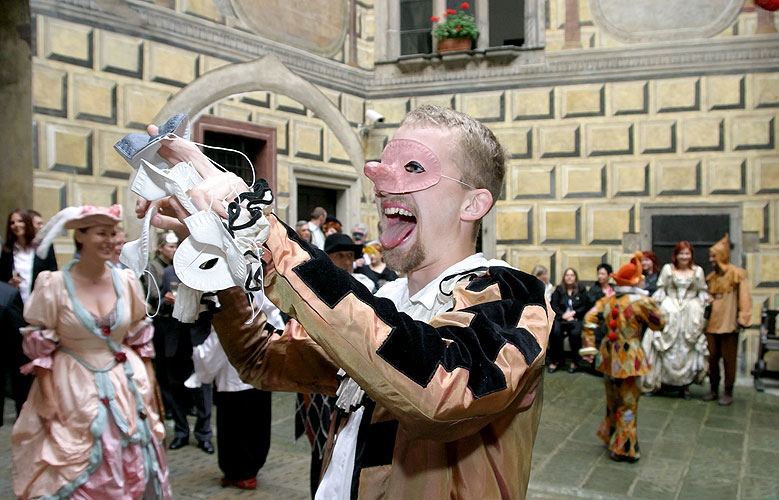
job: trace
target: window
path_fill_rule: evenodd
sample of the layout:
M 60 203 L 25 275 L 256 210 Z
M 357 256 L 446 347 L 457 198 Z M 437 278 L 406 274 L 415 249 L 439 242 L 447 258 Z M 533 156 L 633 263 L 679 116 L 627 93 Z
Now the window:
M 525 41 L 523 17 L 515 14 L 524 12 L 524 0 L 489 0 L 489 39 L 488 43 L 489 47 L 505 46 L 523 46 Z
M 400 0 L 400 55 L 427 53 L 432 52 L 432 37 L 431 33 L 432 25 L 431 19 L 433 8 L 433 4 L 432 0 Z

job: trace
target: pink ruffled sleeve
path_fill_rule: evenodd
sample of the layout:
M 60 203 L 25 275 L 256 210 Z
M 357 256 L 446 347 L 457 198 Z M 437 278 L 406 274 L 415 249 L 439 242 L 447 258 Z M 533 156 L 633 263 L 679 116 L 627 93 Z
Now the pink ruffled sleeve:
M 30 326 L 19 329 L 23 336 L 22 345 L 23 351 L 32 361 L 20 367 L 21 373 L 28 374 L 33 373 L 35 366 L 51 370 L 52 365 L 52 354 L 56 350 L 59 339 L 55 329 L 57 324 L 58 312 L 57 288 L 61 282 L 61 274 L 54 272 L 42 271 L 36 280 L 34 289 L 25 304 L 24 311 L 24 318 Z
M 145 358 L 155 358 L 155 351 L 152 341 L 154 333 L 154 327 L 150 319 L 145 319 L 132 324 L 124 343 L 133 348 L 140 357 Z

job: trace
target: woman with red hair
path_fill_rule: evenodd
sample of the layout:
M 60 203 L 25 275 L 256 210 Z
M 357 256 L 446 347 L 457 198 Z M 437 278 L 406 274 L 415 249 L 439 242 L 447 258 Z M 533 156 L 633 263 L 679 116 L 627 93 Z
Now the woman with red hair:
M 672 256 L 672 263 L 664 265 L 659 275 L 654 299 L 658 302 L 666 323 L 662 331 L 647 331 L 643 339 L 643 348 L 652 367 L 652 372 L 644 376 L 642 382 L 642 389 L 649 392 L 658 392 L 664 385 L 675 387 L 684 399 L 690 399 L 689 385 L 694 382 L 701 383 L 706 376 L 708 356 L 706 340 L 703 330 L 703 316 L 707 295 L 707 287 L 703 270 L 694 263 L 692 245 L 686 241 L 681 241 L 675 247 Z
M 655 292 L 657 288 L 658 272 L 660 268 L 658 259 L 655 253 L 651 251 L 644 251 L 642 254 L 641 263 L 642 269 L 645 279 L 645 285 L 644 289 L 651 295 Z

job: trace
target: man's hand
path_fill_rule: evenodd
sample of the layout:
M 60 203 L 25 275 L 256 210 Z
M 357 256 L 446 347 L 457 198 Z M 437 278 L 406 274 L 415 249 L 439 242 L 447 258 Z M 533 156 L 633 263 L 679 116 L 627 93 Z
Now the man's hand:
M 163 297 L 163 300 L 165 304 L 170 305 L 174 304 L 176 299 L 175 295 L 171 292 L 167 291 Z
M 17 288 L 19 288 L 21 284 L 22 281 L 20 277 L 13 277 L 7 282 L 11 285 Z
M 572 321 L 575 317 L 575 312 L 573 311 L 567 311 L 562 315 L 562 319 L 566 321 Z

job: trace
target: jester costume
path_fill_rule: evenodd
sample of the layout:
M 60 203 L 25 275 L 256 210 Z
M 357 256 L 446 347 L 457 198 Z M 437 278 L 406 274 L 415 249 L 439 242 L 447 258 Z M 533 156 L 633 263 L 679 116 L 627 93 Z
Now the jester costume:
M 640 260 L 642 255 L 637 252 L 631 262 L 621 267 L 617 273 L 610 273 L 617 284 L 614 296 L 601 298 L 586 316 L 583 329 L 583 347 L 595 347 L 594 331 L 602 324 L 608 325 L 608 333 L 602 340 L 595 362 L 596 369 L 604 374 L 607 412 L 597 432 L 598 437 L 607 444 L 611 458 L 617 461 L 637 461 L 640 457 L 636 426 L 638 403 L 640 392 L 638 378 L 649 373 L 651 369 L 641 346 L 642 329 L 644 325 L 654 330 L 661 330 L 665 324 L 659 309 L 644 290 L 635 286 L 642 280 Z

